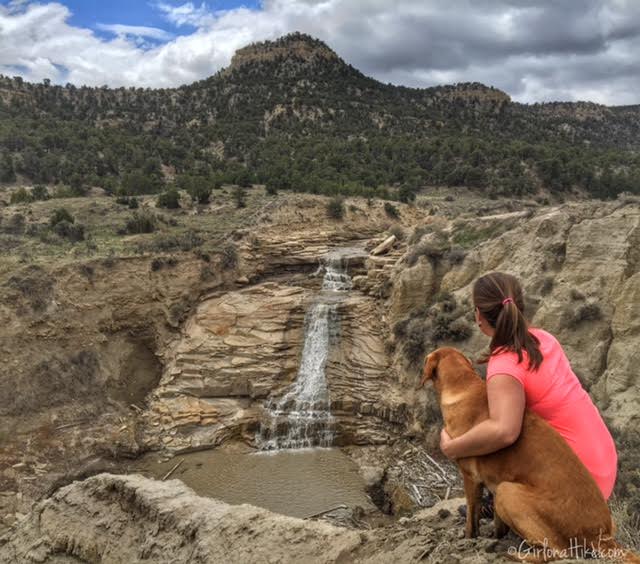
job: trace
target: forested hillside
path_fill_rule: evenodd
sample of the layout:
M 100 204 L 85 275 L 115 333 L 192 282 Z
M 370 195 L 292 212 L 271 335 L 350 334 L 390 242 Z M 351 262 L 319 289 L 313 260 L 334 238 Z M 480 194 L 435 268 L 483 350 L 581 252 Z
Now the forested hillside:
M 275 41 L 251 45 L 237 52 L 228 68 L 205 80 L 173 89 L 95 88 L 26 83 L 19 78 L 0 77 L 0 183 L 39 185 L 34 192 L 22 192 L 21 198 L 47 197 L 50 193 L 80 195 L 92 187 L 101 187 L 109 192 L 128 195 L 161 191 L 171 182 L 196 194 L 206 194 L 215 185 L 264 183 L 270 191 L 289 189 L 331 194 L 339 193 L 411 200 L 417 189 L 426 184 L 473 187 L 490 195 L 519 195 L 546 190 L 558 193 L 580 192 L 599 197 L 612 197 L 623 191 L 640 192 L 640 107 L 607 107 L 590 103 L 517 104 L 501 91 L 476 83 L 418 89 L 386 85 L 367 77 L 343 61 L 322 42 L 302 34 L 292 34 Z

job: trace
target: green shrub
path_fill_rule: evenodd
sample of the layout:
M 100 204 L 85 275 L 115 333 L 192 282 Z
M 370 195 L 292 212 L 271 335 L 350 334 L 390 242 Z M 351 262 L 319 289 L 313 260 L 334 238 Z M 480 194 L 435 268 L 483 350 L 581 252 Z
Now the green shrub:
M 57 199 L 70 198 L 74 197 L 74 193 L 70 187 L 65 185 L 61 185 L 55 187 L 51 196 L 52 198 Z
M 408 324 L 411 318 L 406 318 L 396 322 L 393 327 L 393 333 L 396 339 L 401 339 L 406 337 Z
M 215 272 L 210 264 L 205 263 L 201 265 L 199 278 L 202 282 L 207 281 L 211 279 L 215 276 Z
M 67 239 L 73 242 L 83 241 L 85 237 L 84 226 L 80 224 L 72 223 L 64 219 L 55 223 L 52 229 L 59 237 Z
M 25 217 L 20 213 L 16 213 L 9 217 L 7 222 L 3 221 L 1 227 L 2 227 L 1 232 L 12 235 L 22 235 L 25 231 Z
M 73 224 L 75 220 L 69 211 L 65 208 L 56 208 L 53 212 L 49 220 L 49 226 L 54 227 L 59 223 L 64 221 L 70 224 Z
M 237 209 L 244 208 L 247 206 L 246 200 L 246 196 L 247 196 L 245 188 L 242 186 L 236 186 L 233 190 L 233 198 Z
M 128 219 L 125 225 L 125 231 L 130 234 L 153 233 L 157 228 L 157 217 L 152 213 L 148 211 L 134 211 L 130 219 Z
M 451 293 L 447 292 L 441 292 L 434 298 L 437 303 L 437 305 L 441 308 L 443 312 L 448 313 L 452 312 L 456 309 L 457 305 L 455 297 Z
M 416 197 L 415 189 L 408 185 L 404 185 L 399 188 L 398 194 L 398 198 L 401 202 L 408 203 L 415 201 Z
M 448 302 L 453 301 L 455 304 L 455 296 L 449 291 L 444 290 L 436 293 L 433 297 L 434 303 L 440 304 L 444 302 Z
M 158 196 L 157 201 L 157 206 L 161 208 L 171 209 L 175 209 L 180 208 L 180 196 L 177 190 L 173 189 L 170 189 L 163 192 Z
M 245 188 L 249 188 L 252 186 L 253 182 L 252 174 L 246 169 L 244 169 L 240 172 L 239 172 L 236 178 L 236 182 L 239 187 Z
M 405 238 L 405 233 L 403 229 L 400 225 L 396 224 L 394 224 L 388 230 L 390 234 L 395 236 L 397 241 L 403 241 Z
M 387 216 L 391 218 L 398 218 L 400 215 L 398 210 L 396 206 L 389 202 L 385 202 L 384 206 L 384 210 Z
M 452 341 L 457 342 L 467 340 L 473 333 L 472 325 L 465 317 L 465 307 L 459 307 L 453 294 L 446 292 L 435 295 L 436 304 L 431 306 L 426 304 L 413 310 L 408 317 L 397 322 L 393 328 L 393 333 L 400 346 L 406 360 L 414 366 L 423 359 L 426 347 L 438 347 L 440 341 Z
M 345 214 L 344 199 L 339 196 L 335 196 L 328 201 L 326 205 L 326 210 L 327 216 L 331 219 L 338 220 L 342 220 Z
M 30 237 L 39 237 L 43 231 L 48 230 L 48 226 L 43 224 L 35 223 L 30 223 L 24 231 L 24 234 Z
M 439 240 L 437 241 L 425 241 L 413 246 L 407 256 L 407 262 L 409 266 L 414 266 L 418 261 L 421 256 L 425 256 L 432 261 L 436 261 L 444 257 L 445 253 L 449 251 L 449 245 L 443 240 Z
M 52 299 L 55 282 L 47 272 L 39 266 L 35 265 L 29 265 L 15 274 L 6 282 L 6 286 L 19 292 L 26 300 L 32 308 L 34 312 L 40 312 L 46 309 Z
M 212 182 L 210 179 L 200 176 L 181 176 L 178 181 L 179 185 L 187 192 L 193 201 L 203 205 L 209 203 L 212 189 Z
M 578 290 L 574 288 L 572 288 L 570 292 L 570 295 L 572 300 L 581 301 L 585 299 L 585 297 L 583 293 Z
M 195 232 L 190 230 L 181 234 L 159 234 L 149 241 L 144 241 L 139 243 L 139 249 L 141 253 L 148 252 L 168 252 L 180 250 L 181 251 L 189 251 L 202 245 L 203 239 Z
M 454 248 L 449 250 L 445 252 L 445 257 L 450 263 L 454 265 L 458 265 L 462 263 L 466 256 L 466 251 L 462 249 L 458 248 Z
M 134 170 L 123 175 L 120 186 L 117 190 L 122 194 L 127 195 L 146 194 L 159 193 L 164 186 L 164 182 L 161 176 L 156 174 L 148 174 L 141 170 Z
M 463 224 L 455 231 L 452 237 L 452 243 L 464 249 L 469 249 L 485 241 L 499 236 L 509 228 L 509 222 L 497 222 L 489 225 L 476 227 Z
M 78 269 L 81 275 L 90 280 L 92 279 L 95 273 L 95 270 L 93 266 L 85 264 L 80 264 L 82 265 L 78 265 Z
M 210 260 L 210 256 L 208 253 L 204 252 L 200 249 L 194 249 L 194 254 L 196 257 L 204 262 L 209 263 L 211 259 Z
M 50 198 L 49 193 L 45 185 L 38 184 L 33 187 L 32 192 L 32 197 L 36 200 L 40 200 L 44 201 Z
M 602 318 L 602 312 L 599 305 L 595 303 L 587 303 L 589 304 L 584 304 L 578 307 L 568 319 L 568 326 L 571 328 L 575 328 L 586 321 L 594 321 Z
M 228 270 L 232 269 L 236 267 L 238 263 L 238 253 L 236 245 L 232 243 L 226 243 L 221 250 L 221 266 L 224 270 Z
M 423 319 L 415 318 L 409 321 L 406 326 L 404 339 L 402 349 L 404 355 L 411 365 L 416 365 L 421 362 L 425 354 L 425 344 L 426 338 L 429 332 L 428 325 Z
M 441 313 L 436 315 L 433 321 L 433 330 L 431 336 L 434 341 L 463 341 L 469 338 L 472 333 L 472 329 L 468 322 L 461 318 L 454 319 L 445 313 Z
M 117 204 L 124 205 L 131 209 L 138 209 L 139 205 L 139 202 L 137 198 L 132 196 L 131 197 L 124 195 L 120 195 L 115 200 Z
M 558 242 L 549 246 L 548 251 L 552 255 L 554 259 L 557 264 L 562 264 L 566 257 L 566 242 Z
M 544 296 L 550 293 L 553 288 L 554 284 L 554 280 L 552 276 L 548 276 L 543 279 L 540 289 L 540 293 Z
M 151 271 L 155 272 L 160 270 L 164 268 L 173 268 L 178 264 L 178 260 L 174 257 L 169 257 L 165 258 L 161 257 L 158 257 L 153 259 L 150 265 Z
M 273 196 L 277 195 L 278 191 L 278 189 L 276 185 L 272 182 L 267 182 L 265 186 L 266 192 L 269 195 Z
M 420 240 L 425 234 L 433 232 L 433 227 L 429 225 L 424 226 L 417 226 L 414 228 L 412 233 L 408 240 L 408 245 L 414 245 L 420 241 Z
M 31 194 L 23 187 L 11 192 L 10 202 L 11 204 L 26 203 L 32 202 L 33 198 Z

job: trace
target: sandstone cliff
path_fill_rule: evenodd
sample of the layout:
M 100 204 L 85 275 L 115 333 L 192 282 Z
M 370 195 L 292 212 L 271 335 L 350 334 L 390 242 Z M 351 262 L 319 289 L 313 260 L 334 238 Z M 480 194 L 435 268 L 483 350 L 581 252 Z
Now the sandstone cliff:
M 488 221 L 503 226 L 507 231 L 470 249 L 458 264 L 445 265 L 446 272 L 437 278 L 430 292 L 424 293 L 423 288 L 433 269 L 428 263 L 418 262 L 414 267 L 402 269 L 394 280 L 401 285 L 393 297 L 393 307 L 401 312 L 430 303 L 436 303 L 449 293 L 468 307 L 464 317 L 471 319 L 471 285 L 478 276 L 491 271 L 509 272 L 519 277 L 525 289 L 528 316 L 534 326 L 540 326 L 557 336 L 564 347 L 575 371 L 586 389 L 591 393 L 613 428 L 629 428 L 638 424 L 635 406 L 640 388 L 637 372 L 637 345 L 640 334 L 637 322 L 640 284 L 640 208 L 635 202 L 627 205 L 594 203 L 577 205 L 566 205 L 544 210 L 528 218 L 496 217 Z M 474 326 L 471 338 L 457 345 L 473 358 L 486 347 L 487 339 Z M 461 233 L 477 230 L 478 219 L 445 226 L 452 241 L 459 239 Z M 420 288 L 416 293 L 406 288 Z

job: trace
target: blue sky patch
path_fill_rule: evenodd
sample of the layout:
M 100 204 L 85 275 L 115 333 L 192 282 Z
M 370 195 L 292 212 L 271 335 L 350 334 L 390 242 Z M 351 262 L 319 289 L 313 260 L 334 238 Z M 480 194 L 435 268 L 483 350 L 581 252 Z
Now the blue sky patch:
M 116 26 L 133 26 L 153 28 L 167 32 L 163 38 L 159 32 L 154 36 L 144 36 L 147 43 L 152 44 L 161 43 L 179 35 L 190 35 L 196 27 L 187 23 L 179 26 L 169 20 L 165 12 L 160 8 L 161 4 L 173 7 L 191 5 L 196 9 L 213 12 L 243 7 L 255 10 L 260 9 L 260 0 L 216 0 L 207 2 L 172 0 L 56 0 L 71 10 L 72 15 L 67 22 L 73 26 L 92 30 L 97 36 L 107 39 L 113 38 L 115 32 L 109 29 Z M 0 5 L 8 6 L 12 0 L 0 0 Z

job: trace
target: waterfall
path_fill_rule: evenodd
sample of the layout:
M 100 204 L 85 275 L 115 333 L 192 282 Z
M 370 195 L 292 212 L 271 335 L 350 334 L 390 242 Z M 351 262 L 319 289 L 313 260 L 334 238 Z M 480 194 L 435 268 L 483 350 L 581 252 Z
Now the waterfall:
M 320 294 L 305 315 L 304 341 L 301 359 L 296 379 L 282 397 L 278 400 L 271 400 L 266 405 L 268 421 L 262 423 L 258 437 L 258 444 L 262 450 L 289 448 L 301 448 L 317 446 L 327 447 L 332 445 L 334 434 L 334 420 L 330 411 L 330 400 L 325 368 L 331 345 L 337 335 L 338 323 L 338 303 L 347 291 L 351 289 L 351 280 L 346 272 L 343 257 L 339 253 L 327 257 L 324 264 L 324 277 Z

